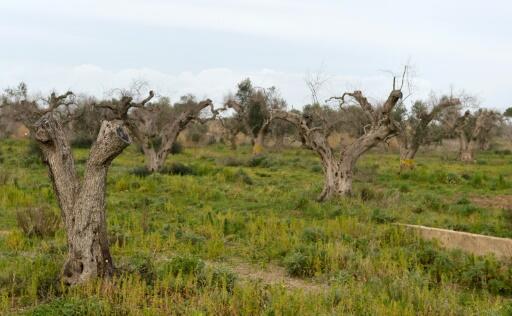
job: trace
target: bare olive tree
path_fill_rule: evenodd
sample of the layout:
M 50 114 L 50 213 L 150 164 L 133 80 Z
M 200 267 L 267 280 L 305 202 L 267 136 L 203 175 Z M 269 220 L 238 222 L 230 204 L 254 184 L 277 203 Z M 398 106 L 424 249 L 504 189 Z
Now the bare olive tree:
M 61 95 L 54 93 L 44 100 L 44 108 L 38 102 L 27 99 L 26 86 L 21 85 L 16 91 L 12 90 L 8 94 L 19 96 L 19 100 L 12 103 L 19 117 L 30 131 L 31 136 L 41 149 L 44 161 L 47 166 L 61 212 L 67 235 L 68 255 L 63 268 L 63 281 L 69 285 L 78 284 L 95 277 L 107 277 L 112 275 L 114 268 L 109 249 L 106 220 L 106 182 L 108 169 L 111 163 L 131 142 L 127 122 L 129 109 L 142 107 L 154 97 L 152 90 L 147 98 L 136 104 L 131 97 L 124 97 L 112 103 L 113 119 L 103 121 L 95 141 L 91 148 L 82 180 L 78 175 L 68 137 L 63 126 L 70 117 L 69 109 L 75 102 L 72 91 Z
M 378 107 L 371 104 L 361 91 L 347 92 L 340 97 L 333 98 L 340 100 L 340 108 L 344 105 L 348 98 L 353 100 L 361 107 L 371 123 L 365 127 L 365 133 L 347 146 L 343 146 L 338 154 L 328 143 L 328 136 L 334 123 L 323 120 L 316 120 L 308 113 L 301 114 L 279 110 L 272 111 L 272 119 L 282 119 L 294 124 L 298 129 L 304 145 L 315 152 L 320 156 L 324 172 L 324 187 L 317 201 L 323 201 L 338 196 L 352 195 L 352 185 L 354 168 L 359 158 L 370 149 L 394 136 L 398 133 L 398 128 L 391 116 L 391 112 L 397 103 L 401 100 L 403 95 L 400 89 L 394 87 L 387 99 L 382 106 Z M 315 121 L 322 122 L 315 125 Z
M 398 118 L 400 131 L 397 137 L 400 147 L 400 169 L 414 168 L 414 158 L 421 145 L 427 144 L 432 141 L 432 122 L 440 118 L 444 111 L 449 108 L 459 106 L 461 103 L 458 98 L 444 96 L 439 99 L 432 95 L 430 104 L 420 101 L 415 102 L 409 113 L 405 108 L 398 114 Z
M 242 120 L 236 114 L 230 117 L 225 117 L 219 118 L 223 129 L 223 138 L 228 141 L 232 150 L 237 150 L 237 136 L 241 133 L 243 134 L 246 129 Z
M 491 131 L 496 128 L 501 118 L 500 114 L 494 111 L 485 109 L 481 109 L 472 115 L 469 110 L 455 120 L 454 126 L 454 130 L 457 134 L 459 139 L 459 159 L 464 162 L 475 162 L 475 153 L 479 150 L 481 142 L 488 141 Z
M 128 117 L 128 125 L 136 143 L 142 147 L 146 160 L 146 165 L 149 171 L 154 172 L 161 170 L 177 139 L 180 133 L 193 121 L 203 123 L 209 120 L 215 119 L 218 115 L 220 110 L 214 108 L 212 101 L 208 99 L 200 102 L 196 102 L 194 97 L 190 96 L 183 96 L 179 102 L 171 106 L 169 101 L 165 98 L 159 102 L 153 103 L 149 103 L 142 107 L 138 107 L 132 111 Z M 204 110 L 209 110 L 210 113 L 205 116 Z

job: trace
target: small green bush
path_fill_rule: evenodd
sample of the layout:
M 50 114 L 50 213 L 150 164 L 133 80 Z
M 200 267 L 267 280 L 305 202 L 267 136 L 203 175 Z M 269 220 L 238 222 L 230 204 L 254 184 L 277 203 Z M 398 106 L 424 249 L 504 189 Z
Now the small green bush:
M 196 245 L 204 243 L 206 239 L 205 237 L 192 232 L 184 231 L 180 229 L 176 231 L 175 236 L 176 238 L 185 242 L 191 243 L 192 245 Z
M 204 262 L 198 258 L 193 256 L 178 256 L 171 258 L 171 260 L 162 265 L 159 271 L 160 276 L 170 275 L 177 276 L 178 274 L 187 275 L 198 275 L 202 273 L 205 268 Z
M 96 315 L 98 316 L 107 315 L 107 309 L 98 298 L 80 299 L 82 298 L 58 298 L 45 304 L 39 305 L 26 313 L 27 316 L 68 316 L 91 315 Z
M 512 151 L 508 149 L 503 149 L 505 150 L 495 150 L 494 153 L 498 155 L 512 155 Z
M 220 163 L 225 166 L 234 167 L 242 166 L 246 163 L 244 161 L 235 157 L 227 157 L 225 158 L 220 160 Z
M 150 170 L 146 167 L 139 166 L 141 167 L 136 167 L 130 170 L 129 173 L 130 174 L 140 177 L 146 177 L 150 175 L 152 175 L 151 174 Z
M 307 242 L 312 242 L 327 241 L 327 236 L 324 231 L 320 228 L 316 227 L 308 227 L 303 230 L 302 237 L 302 239 Z
M 231 170 L 225 169 L 223 172 L 225 179 L 230 182 L 237 182 L 246 183 L 244 184 L 250 185 L 254 184 L 254 182 L 250 176 L 242 169 L 238 169 L 238 170 L 234 172 Z
M 227 268 L 223 267 L 213 267 L 213 268 L 202 271 L 198 278 L 200 286 L 205 286 L 218 288 L 223 289 L 232 294 L 237 278 L 236 274 Z
M 146 254 L 138 253 L 130 258 L 128 265 L 128 271 L 132 273 L 138 274 L 141 278 L 143 280 L 148 284 L 152 284 L 156 278 L 156 272 L 154 264 L 154 259 L 152 255 Z
M 247 166 L 250 167 L 255 167 L 270 168 L 276 164 L 271 160 L 271 159 L 264 155 L 256 155 L 258 156 L 254 156 L 247 162 Z
M 172 144 L 171 149 L 170 153 L 174 155 L 183 153 L 183 146 L 180 142 L 176 141 Z
M 289 275 L 296 277 L 311 277 L 318 273 L 324 272 L 327 267 L 327 254 L 325 250 L 318 249 L 314 244 L 309 246 L 303 246 L 298 248 L 287 256 L 286 256 L 284 260 L 284 264 Z
M 376 198 L 376 194 L 374 190 L 368 187 L 363 187 L 360 191 L 360 197 L 362 201 L 368 201 L 373 200 Z
M 377 209 L 374 209 L 371 216 L 371 220 L 376 223 L 380 224 L 387 223 L 391 223 L 396 221 L 396 217 L 383 213 L 379 208 L 375 208 Z
M 444 205 L 438 197 L 431 194 L 426 194 L 423 198 L 423 205 L 429 209 L 435 211 L 440 211 L 444 206 Z
M 187 175 L 195 175 L 196 173 L 193 167 L 180 163 L 174 163 L 170 165 L 172 166 L 164 166 L 160 171 L 159 169 L 159 173 L 163 174 L 178 175 L 182 176 Z
M 409 185 L 405 184 L 401 184 L 399 188 L 399 191 L 402 193 L 407 193 L 411 192 L 411 189 Z

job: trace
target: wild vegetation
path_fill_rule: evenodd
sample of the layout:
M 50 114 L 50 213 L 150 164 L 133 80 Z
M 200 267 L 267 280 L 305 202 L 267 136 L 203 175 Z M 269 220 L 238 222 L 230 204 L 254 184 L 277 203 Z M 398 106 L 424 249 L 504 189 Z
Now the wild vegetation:
M 225 104 L 216 108 L 211 100 L 197 102 L 193 96 L 184 96 L 176 104 L 152 91 L 118 90 L 111 99 L 98 100 L 68 92 L 37 99 L 30 95 L 25 84 L 5 91 L 0 108 L 5 137 L 21 126 L 27 127 L 29 138 L 1 138 L 0 147 L 0 313 L 32 315 L 304 315 L 346 314 L 367 315 L 506 315 L 512 313 L 512 260 L 443 249 L 437 242 L 426 241 L 398 223 L 424 225 L 512 239 L 512 155 L 506 118 L 491 110 L 466 111 L 461 97 L 447 96 L 414 102 L 410 109 L 404 105 L 403 85 L 393 87 L 384 102 L 368 99 L 362 91 L 348 92 L 330 99 L 340 101 L 337 105 L 319 101 L 312 86 L 313 102 L 300 111 L 288 109 L 276 88 L 255 88 L 249 79 L 241 82 L 235 95 L 228 95 Z M 220 139 L 205 137 L 207 133 L 217 133 Z M 236 140 L 243 134 L 247 142 Z
M 456 159 L 456 151 L 447 157 L 440 153 L 419 156 L 414 172 L 399 173 L 399 155 L 376 150 L 361 158 L 355 174 L 354 197 L 319 203 L 313 199 L 321 191 L 322 173 L 320 161 L 307 149 L 290 149 L 254 158 L 250 147 L 243 146 L 234 152 L 222 144 L 198 148 L 187 148 L 166 164 L 170 173 L 139 174 L 135 172 L 145 159 L 135 146 L 130 146 L 113 163 L 108 179 L 107 218 L 111 253 L 117 268 L 113 278 L 93 281 L 74 287 L 66 287 L 60 280 L 61 267 L 67 258 L 66 236 L 62 225 L 53 233 L 38 235 L 24 233 L 22 229 L 26 220 L 16 214 L 42 206 L 53 214 L 58 214 L 58 206 L 43 165 L 28 152 L 29 141 L 4 140 L 1 146 L 2 155 L 0 213 L 0 307 L 3 314 L 19 311 L 29 315 L 110 314 L 349 314 L 497 314 L 510 312 L 512 264 L 494 259 L 445 250 L 432 243 L 423 241 L 394 222 L 415 223 L 512 238 L 512 211 L 493 199 L 509 194 L 512 187 L 512 155 L 508 152 L 485 152 L 477 164 L 461 164 Z M 287 287 L 287 278 L 280 284 L 267 284 L 237 272 L 242 262 L 254 270 L 269 271 L 277 280 L 283 275 L 304 280 L 303 287 Z M 88 153 L 85 149 L 74 149 L 78 172 L 83 173 Z

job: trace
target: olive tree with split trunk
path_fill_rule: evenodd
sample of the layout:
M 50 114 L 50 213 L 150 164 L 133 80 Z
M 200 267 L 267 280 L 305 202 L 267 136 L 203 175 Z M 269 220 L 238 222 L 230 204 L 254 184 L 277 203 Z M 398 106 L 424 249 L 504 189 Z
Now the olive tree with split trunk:
M 106 220 L 106 183 L 108 170 L 111 163 L 131 142 L 127 123 L 128 113 L 131 108 L 143 107 L 154 95 L 152 90 L 147 98 L 136 104 L 130 96 L 113 101 L 110 107 L 113 113 L 112 119 L 102 121 L 99 132 L 89 154 L 82 180 L 78 175 L 68 136 L 63 126 L 72 118 L 70 108 L 75 102 L 74 94 L 70 92 L 60 95 L 53 93 L 45 100 L 46 106 L 42 107 L 39 103 L 28 99 L 25 85 L 21 84 L 18 89 L 10 89 L 7 95 L 19 97 L 10 104 L 16 109 L 17 116 L 29 130 L 31 136 L 41 150 L 44 162 L 47 166 L 61 212 L 67 236 L 68 255 L 63 268 L 63 280 L 66 284 L 75 285 L 96 277 L 110 277 L 113 273 L 114 267 L 109 248 Z
M 329 144 L 328 139 L 332 126 L 338 123 L 337 121 L 320 120 L 322 124 L 314 124 L 315 120 L 311 114 L 306 113 L 302 114 L 279 110 L 271 111 L 272 118 L 285 120 L 295 125 L 299 131 L 299 134 L 304 145 L 318 154 L 321 160 L 324 173 L 324 184 L 323 189 L 317 200 L 324 201 L 337 196 L 348 196 L 352 194 L 352 188 L 354 169 L 359 158 L 370 149 L 392 137 L 398 133 L 398 128 L 391 115 L 393 109 L 403 96 L 401 90 L 393 88 L 384 104 L 378 108 L 371 104 L 361 91 L 347 92 L 340 97 L 331 98 L 340 100 L 340 111 L 347 98 L 354 100 L 361 108 L 369 119 L 370 123 L 365 129 L 365 133 L 347 146 L 342 146 L 341 150 L 337 153 L 335 149 Z

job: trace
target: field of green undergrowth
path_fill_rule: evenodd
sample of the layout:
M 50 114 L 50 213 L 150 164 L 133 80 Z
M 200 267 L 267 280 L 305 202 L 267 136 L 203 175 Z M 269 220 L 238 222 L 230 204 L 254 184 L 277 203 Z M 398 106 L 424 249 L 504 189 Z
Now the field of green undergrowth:
M 20 224 L 20 211 L 44 207 L 48 218 L 58 218 L 58 207 L 45 168 L 27 141 L 2 140 L 0 144 L 0 314 L 45 315 L 295 315 L 512 315 L 512 262 L 501 262 L 492 257 L 477 257 L 457 251 L 447 251 L 430 242 L 426 242 L 395 224 L 399 222 L 439 227 L 512 238 L 512 206 L 503 205 L 503 197 L 512 195 L 512 156 L 507 152 L 480 153 L 476 164 L 462 164 L 446 155 L 419 155 L 416 170 L 400 173 L 397 153 L 376 151 L 364 156 L 358 164 L 354 196 L 325 203 L 314 202 L 322 187 L 322 171 L 318 158 L 305 149 L 288 149 L 253 158 L 247 146 L 234 151 L 222 145 L 185 149 L 182 153 L 169 157 L 164 173 L 148 175 L 143 168 L 144 159 L 134 146 L 129 147 L 112 165 L 108 179 L 108 227 L 113 258 L 118 271 L 113 279 L 93 282 L 72 288 L 61 285 L 58 277 L 66 254 L 65 234 L 57 221 L 52 233 L 24 233 Z M 249 279 L 236 273 L 236 262 L 243 262 L 263 271 L 284 270 L 287 278 L 301 279 L 306 284 L 323 285 L 320 291 Z M 75 153 L 79 171 L 83 170 L 88 151 L 79 148 Z

